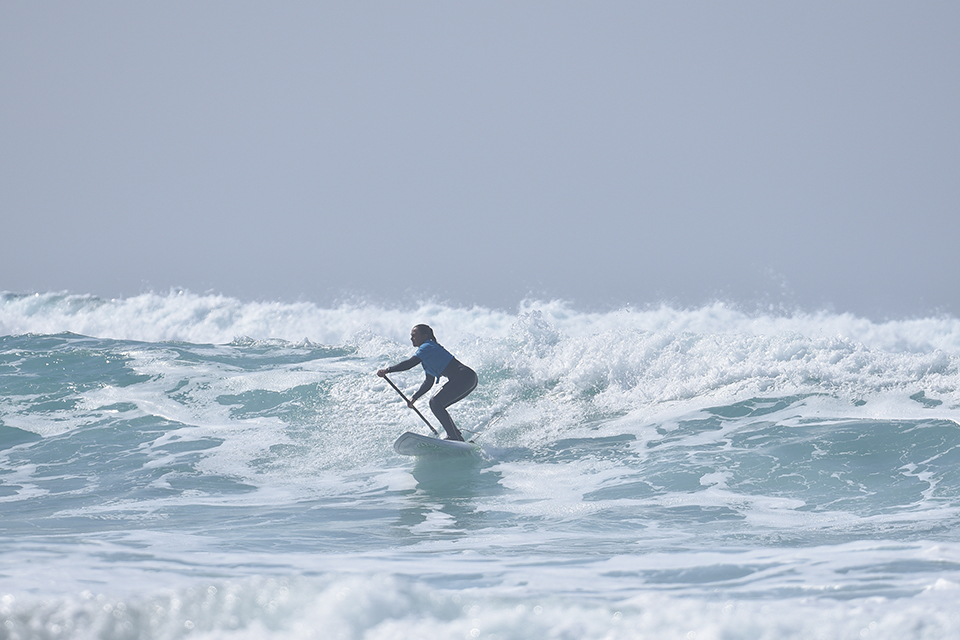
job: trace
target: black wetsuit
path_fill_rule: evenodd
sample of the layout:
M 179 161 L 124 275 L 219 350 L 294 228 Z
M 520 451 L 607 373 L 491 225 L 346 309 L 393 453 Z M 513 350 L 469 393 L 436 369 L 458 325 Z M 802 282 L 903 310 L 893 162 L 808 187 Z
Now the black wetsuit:
M 429 402 L 431 409 L 443 427 L 447 434 L 448 439 L 461 441 L 465 440 L 446 409 L 453 404 L 463 399 L 475 389 L 478 383 L 477 374 L 470 368 L 453 358 L 440 374 L 449 380 Z M 408 370 L 422 363 L 419 357 L 416 356 L 388 368 L 388 372 Z M 411 400 L 416 400 L 432 388 L 437 379 L 432 375 L 426 373 L 426 379 Z

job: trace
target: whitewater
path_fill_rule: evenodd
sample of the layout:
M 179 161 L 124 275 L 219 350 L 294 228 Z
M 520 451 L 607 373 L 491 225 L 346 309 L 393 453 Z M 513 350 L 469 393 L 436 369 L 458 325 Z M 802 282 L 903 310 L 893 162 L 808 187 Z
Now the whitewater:
M 960 638 L 960 320 L 947 316 L 878 321 L 827 311 L 743 310 L 724 302 L 686 309 L 666 305 L 590 312 L 562 302 L 525 301 L 510 311 L 427 302 L 405 308 L 357 301 L 327 308 L 308 302 L 253 302 L 176 290 L 118 299 L 60 293 L 0 295 L 0 639 L 94 638 L 301 639 L 518 638 L 599 639 Z M 375 370 L 413 355 L 408 332 L 418 322 L 432 325 L 440 342 L 480 375 L 478 390 L 450 410 L 458 425 L 482 447 L 480 455 L 417 460 L 394 453 L 391 443 L 405 431 L 429 432 Z M 420 368 L 390 377 L 409 393 L 423 380 Z

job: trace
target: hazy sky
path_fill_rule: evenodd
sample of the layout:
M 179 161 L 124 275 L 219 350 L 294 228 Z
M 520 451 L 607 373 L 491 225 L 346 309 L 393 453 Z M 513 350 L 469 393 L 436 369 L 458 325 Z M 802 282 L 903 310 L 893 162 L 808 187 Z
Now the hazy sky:
M 311 300 L 325 305 L 353 293 L 385 302 L 429 299 L 513 309 L 523 297 L 566 299 L 583 308 L 668 302 L 691 306 L 716 299 L 849 311 L 877 318 L 960 311 L 960 3 L 950 2 L 97 2 L 0 2 L 0 291 L 67 291 L 113 297 L 180 287 L 256 300 Z

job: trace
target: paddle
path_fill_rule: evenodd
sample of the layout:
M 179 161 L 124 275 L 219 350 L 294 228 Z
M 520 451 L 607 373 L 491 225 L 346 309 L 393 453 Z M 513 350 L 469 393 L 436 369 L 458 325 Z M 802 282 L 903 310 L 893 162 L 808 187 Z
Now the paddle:
M 440 434 L 438 432 L 415 406 L 411 406 L 411 407 L 436 436 Z M 410 401 L 400 389 L 385 375 L 381 376 L 386 380 L 408 404 L 410 407 Z

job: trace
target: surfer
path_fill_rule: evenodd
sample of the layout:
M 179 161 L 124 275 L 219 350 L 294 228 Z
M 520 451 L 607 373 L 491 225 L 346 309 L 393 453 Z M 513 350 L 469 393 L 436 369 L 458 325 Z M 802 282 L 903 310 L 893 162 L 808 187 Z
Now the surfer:
M 448 351 L 437 342 L 431 327 L 424 324 L 417 324 L 411 331 L 411 342 L 417 350 L 414 356 L 397 364 L 377 371 L 377 376 L 384 377 L 389 373 L 409 370 L 421 363 L 426 375 L 424 382 L 408 401 L 408 406 L 414 409 L 414 403 L 431 389 L 435 382 L 442 376 L 448 379 L 447 383 L 432 397 L 429 403 L 431 409 L 447 433 L 447 440 L 463 441 L 464 438 L 447 411 L 447 407 L 463 399 L 476 388 L 478 381 L 477 374 L 470 368 L 462 364 Z

